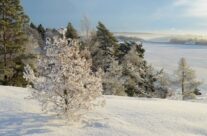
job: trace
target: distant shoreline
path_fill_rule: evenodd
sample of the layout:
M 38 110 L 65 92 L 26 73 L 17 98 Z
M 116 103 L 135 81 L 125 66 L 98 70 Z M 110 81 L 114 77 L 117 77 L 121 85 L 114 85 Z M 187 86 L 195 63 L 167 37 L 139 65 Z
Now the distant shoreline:
M 200 45 L 207 46 L 207 36 L 203 36 L 189 35 L 165 35 L 161 34 L 143 33 L 120 33 L 116 33 L 115 35 L 119 41 L 123 42 L 126 41 L 132 41 L 139 42 L 137 41 L 146 42 L 165 44 L 175 44 L 192 45 Z
M 194 44 L 190 44 L 182 43 L 178 43 L 174 42 L 176 43 L 172 42 L 164 42 L 150 41 L 143 41 L 141 42 L 148 43 L 161 44 L 168 44 L 181 45 L 189 45 L 202 46 L 207 46 L 207 44 L 196 44 L 198 43 Z

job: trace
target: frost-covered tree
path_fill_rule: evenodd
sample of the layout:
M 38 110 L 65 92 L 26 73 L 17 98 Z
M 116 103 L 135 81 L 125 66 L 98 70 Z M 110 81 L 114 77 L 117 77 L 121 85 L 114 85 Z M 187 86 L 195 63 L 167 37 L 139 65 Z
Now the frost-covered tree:
M 158 80 L 159 82 L 159 86 L 166 87 L 170 86 L 171 82 L 171 80 L 168 74 L 165 72 L 164 71 L 162 68 L 159 74 Z
M 92 35 L 90 42 L 89 46 L 85 46 L 89 48 L 92 58 L 93 65 L 92 66 L 93 71 L 96 71 L 97 68 L 101 68 L 104 72 L 103 80 L 103 84 L 104 94 L 136 96 L 153 97 L 165 97 L 167 91 L 163 88 L 158 80 L 159 75 L 159 71 L 155 71 L 151 65 L 150 67 L 144 59 L 144 53 L 145 51 L 141 43 L 131 42 L 126 42 L 122 44 L 118 44 L 117 40 L 109 30 L 100 22 L 98 23 L 96 35 Z
M 134 96 L 137 89 L 136 89 L 138 85 L 138 81 L 141 79 L 140 74 L 141 70 L 140 68 L 142 64 L 143 60 L 138 56 L 140 55 L 137 55 L 134 49 L 135 48 L 132 48 L 127 55 L 126 54 L 122 63 L 123 67 L 123 73 L 125 80 L 126 92 L 128 95 L 129 96 Z
M 144 58 L 145 49 L 143 47 L 142 43 L 138 43 L 131 41 L 125 41 L 124 43 L 120 43 L 118 50 L 119 50 L 117 56 L 117 57 L 120 62 L 123 61 L 124 56 L 128 54 L 132 47 L 134 48 L 135 46 L 135 51 L 139 53 L 139 57 L 142 58 Z
M 89 60 L 80 55 L 79 46 L 77 41 L 71 41 L 68 45 L 68 41 L 66 40 L 54 38 L 53 40 L 47 39 L 47 44 L 44 50 L 44 54 L 40 56 L 38 64 L 38 70 L 36 74 L 32 70 L 28 65 L 25 69 L 24 77 L 31 82 L 34 89 L 35 95 L 42 103 L 44 109 L 53 110 L 59 114 L 60 116 L 64 116 L 70 120 L 75 121 L 79 119 L 81 115 L 85 114 L 89 110 L 98 105 L 103 104 L 102 93 L 102 82 L 101 76 L 98 71 L 96 74 L 91 71 L 91 64 Z
M 173 93 L 169 91 L 171 91 L 172 81 L 170 78 L 170 77 L 166 72 L 165 73 L 163 69 L 162 69 L 155 74 L 156 80 L 154 83 L 155 89 L 155 95 L 160 98 L 166 98 L 167 96 L 171 96 L 172 94 Z
M 185 58 L 181 58 L 179 62 L 179 65 L 177 70 L 176 73 L 179 84 L 180 82 L 183 98 L 184 100 L 184 96 L 189 95 L 187 94 L 192 94 L 197 88 L 198 90 L 198 86 L 202 83 L 196 80 L 196 75 L 194 70 L 190 68 L 190 67 L 187 63 Z
M 126 95 L 125 90 L 124 83 L 124 79 L 122 77 L 123 68 L 122 65 L 118 64 L 118 61 L 113 60 L 113 61 L 110 66 L 108 70 L 104 75 L 103 78 L 103 82 L 104 94 L 109 95 L 115 95 L 124 96 Z
M 144 59 L 144 51 L 141 46 L 134 44 L 133 45 L 128 52 L 123 58 L 123 61 L 121 61 L 123 68 L 123 76 L 122 78 L 124 79 L 125 91 L 128 95 L 128 96 L 132 96 L 151 97 L 162 97 L 166 96 L 167 91 L 161 86 L 158 80 L 158 78 L 160 74 L 160 72 L 153 69 L 153 67 L 147 64 L 147 63 Z M 163 93 L 163 95 L 160 94 Z

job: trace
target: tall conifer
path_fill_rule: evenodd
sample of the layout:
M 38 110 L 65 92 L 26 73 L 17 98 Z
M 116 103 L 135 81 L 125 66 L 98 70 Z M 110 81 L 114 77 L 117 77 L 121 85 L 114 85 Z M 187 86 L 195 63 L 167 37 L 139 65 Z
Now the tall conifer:
M 37 29 L 40 34 L 42 38 L 42 40 L 45 40 L 45 33 L 46 31 L 42 24 L 39 24 L 37 28 Z
M 66 34 L 66 38 L 77 39 L 78 39 L 78 35 L 76 30 L 73 26 L 72 23 L 69 22 L 67 28 Z
M 118 52 L 118 46 L 119 48 L 118 42 L 111 32 L 105 27 L 105 25 L 100 22 L 99 21 L 97 28 L 97 33 L 96 31 L 97 36 L 98 46 L 94 54 L 92 54 L 93 58 L 93 62 L 94 66 L 98 68 L 99 67 L 103 69 L 105 73 L 107 71 L 113 61 L 114 58 L 116 58 L 117 50 Z
M 22 60 L 24 56 L 23 54 L 25 49 L 24 44 L 27 40 L 27 37 L 24 30 L 27 25 L 28 25 L 29 19 L 24 13 L 23 8 L 20 4 L 20 0 L 1 0 L 0 3 L 0 76 L 1 84 L 8 85 L 17 85 L 16 82 L 17 81 L 23 82 L 22 73 L 23 68 L 23 64 Z

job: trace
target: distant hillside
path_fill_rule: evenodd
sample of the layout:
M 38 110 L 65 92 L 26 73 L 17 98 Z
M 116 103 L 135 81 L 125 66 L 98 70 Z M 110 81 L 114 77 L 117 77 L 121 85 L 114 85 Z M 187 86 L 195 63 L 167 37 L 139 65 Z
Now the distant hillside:
M 207 36 L 203 35 L 199 35 L 179 34 L 168 34 L 150 33 L 134 33 L 126 32 L 122 32 L 120 33 L 114 33 L 114 35 L 119 39 L 117 40 L 124 41 L 128 40 L 131 41 L 138 41 L 155 42 L 164 43 L 181 44 L 185 44 L 202 45 L 207 45 Z
M 123 41 L 121 42 L 128 41 L 144 41 L 144 40 L 138 37 L 122 36 L 117 36 L 115 37 L 119 40 L 117 41 Z
M 207 45 L 207 38 L 205 37 L 195 37 L 197 36 L 186 37 L 182 36 L 184 37 L 175 37 L 171 38 L 170 43 L 177 44 L 187 44 L 202 45 Z

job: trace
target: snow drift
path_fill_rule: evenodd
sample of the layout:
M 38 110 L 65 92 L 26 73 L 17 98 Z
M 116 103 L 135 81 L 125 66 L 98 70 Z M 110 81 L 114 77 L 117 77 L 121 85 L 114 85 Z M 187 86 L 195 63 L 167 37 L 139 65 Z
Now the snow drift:
M 106 106 L 89 113 L 83 119 L 81 124 L 66 124 L 64 120 L 58 119 L 54 115 L 42 113 L 39 103 L 35 100 L 27 99 L 29 95 L 29 90 L 21 88 L 0 86 L 0 136 L 66 136 L 140 136 L 207 136 L 207 104 L 203 103 L 155 99 L 146 99 L 123 97 L 109 96 L 105 96 L 106 100 Z

